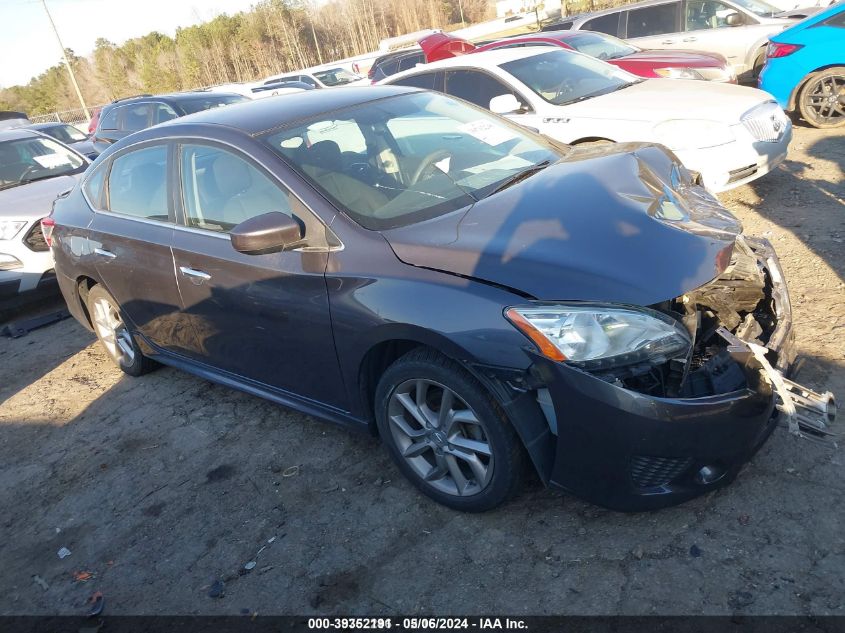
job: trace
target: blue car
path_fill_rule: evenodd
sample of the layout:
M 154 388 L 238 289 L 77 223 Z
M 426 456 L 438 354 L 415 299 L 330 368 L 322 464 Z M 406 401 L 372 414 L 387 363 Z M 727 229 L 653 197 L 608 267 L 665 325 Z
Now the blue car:
M 784 110 L 791 112 L 797 111 L 806 122 L 817 128 L 831 128 L 845 125 L 845 2 L 841 1 L 824 10 L 811 16 L 772 38 L 768 46 L 766 63 L 759 77 L 759 87 L 773 95 Z

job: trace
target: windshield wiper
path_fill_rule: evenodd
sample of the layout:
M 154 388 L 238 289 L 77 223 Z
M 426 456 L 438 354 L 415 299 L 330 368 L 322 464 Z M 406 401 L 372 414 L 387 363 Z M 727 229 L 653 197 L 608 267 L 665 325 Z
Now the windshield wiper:
M 551 160 L 544 160 L 515 174 L 506 180 L 493 190 L 490 195 L 497 193 L 541 171 L 551 164 Z

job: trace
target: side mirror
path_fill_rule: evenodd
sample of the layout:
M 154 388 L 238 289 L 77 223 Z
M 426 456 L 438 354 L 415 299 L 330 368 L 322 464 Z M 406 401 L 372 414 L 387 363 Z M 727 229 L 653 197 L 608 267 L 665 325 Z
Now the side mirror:
M 742 15 L 737 12 L 732 12 L 727 15 L 725 19 L 726 25 L 731 27 L 743 25 L 744 21 Z
M 501 115 L 519 113 L 524 111 L 524 105 L 512 94 L 505 94 L 494 97 L 490 100 L 489 109 L 493 113 Z
M 236 226 L 229 233 L 232 246 L 236 251 L 247 254 L 262 254 L 284 250 L 300 243 L 303 237 L 303 230 L 301 225 L 290 216 L 279 212 L 270 212 L 247 219 Z

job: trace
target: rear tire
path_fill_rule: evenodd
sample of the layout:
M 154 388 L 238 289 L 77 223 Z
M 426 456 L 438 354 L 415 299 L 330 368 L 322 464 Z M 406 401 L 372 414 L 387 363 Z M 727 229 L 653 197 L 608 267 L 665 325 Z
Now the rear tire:
M 813 127 L 826 129 L 840 127 L 845 125 L 845 67 L 840 66 L 827 69 L 811 75 L 803 85 L 797 98 L 798 108 L 803 119 Z
M 88 293 L 87 307 L 95 334 L 112 360 L 122 371 L 131 376 L 139 376 L 147 373 L 157 367 L 158 363 L 144 356 L 134 338 L 125 323 L 119 306 L 114 298 L 100 285 L 94 285 Z
M 484 387 L 457 363 L 430 349 L 418 348 L 404 355 L 390 366 L 379 381 L 375 397 L 375 414 L 380 435 L 394 461 L 405 476 L 427 496 L 452 509 L 469 512 L 483 512 L 502 504 L 520 489 L 524 465 L 524 450 L 520 440 L 501 409 Z

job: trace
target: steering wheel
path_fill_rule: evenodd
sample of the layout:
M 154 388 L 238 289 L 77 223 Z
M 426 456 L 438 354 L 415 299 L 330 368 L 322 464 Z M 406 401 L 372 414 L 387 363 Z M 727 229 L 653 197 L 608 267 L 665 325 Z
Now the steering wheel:
M 451 156 L 449 151 L 440 149 L 430 153 L 423 158 L 418 166 L 414 171 L 410 179 L 410 185 L 414 185 L 418 182 L 422 175 L 426 170 L 431 168 L 438 161 Z
M 555 95 L 553 99 L 556 100 L 560 97 L 572 92 L 574 87 L 571 81 L 567 77 L 557 85 Z
M 39 171 L 40 168 L 34 165 L 27 165 L 24 169 L 19 178 L 22 181 L 26 179 L 29 174 Z

